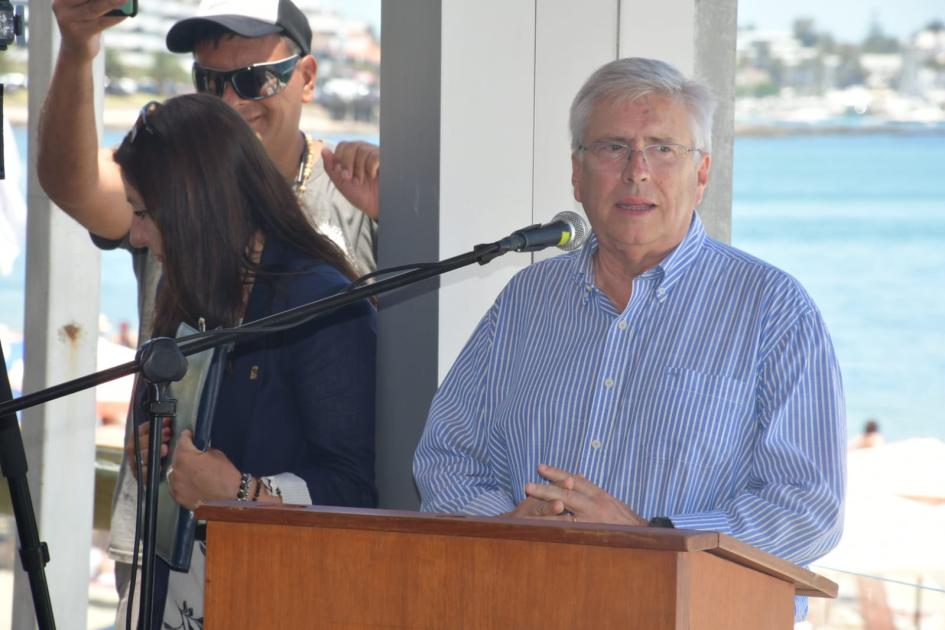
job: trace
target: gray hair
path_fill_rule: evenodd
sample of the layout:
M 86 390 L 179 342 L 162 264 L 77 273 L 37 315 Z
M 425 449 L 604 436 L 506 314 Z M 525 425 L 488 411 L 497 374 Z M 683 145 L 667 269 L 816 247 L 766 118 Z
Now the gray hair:
M 593 107 L 600 101 L 634 100 L 655 93 L 667 96 L 681 103 L 689 113 L 690 129 L 695 148 L 711 153 L 712 123 L 717 104 L 715 97 L 706 85 L 698 81 L 688 79 L 670 64 L 657 60 L 641 58 L 625 58 L 608 63 L 593 73 L 577 94 L 570 108 L 570 126 L 572 151 L 577 151 L 584 141 L 584 136 Z

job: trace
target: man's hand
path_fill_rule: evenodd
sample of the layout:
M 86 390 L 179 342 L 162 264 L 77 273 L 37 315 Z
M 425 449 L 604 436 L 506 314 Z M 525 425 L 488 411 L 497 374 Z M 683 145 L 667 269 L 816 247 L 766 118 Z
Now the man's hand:
M 525 500 L 518 504 L 514 510 L 501 516 L 516 518 L 541 519 L 572 520 L 572 515 L 566 512 L 563 504 L 559 501 L 546 501 L 532 497 L 527 497 Z
M 241 473 L 220 450 L 211 448 L 204 452 L 199 451 L 192 442 L 192 431 L 183 430 L 178 440 L 167 475 L 170 494 L 179 505 L 192 510 L 207 501 L 235 499 L 239 490 Z
M 638 526 L 646 526 L 648 522 L 616 498 L 582 477 L 557 468 L 542 464 L 538 469 L 539 474 L 552 483 L 549 484 L 526 484 L 525 491 L 528 497 L 549 503 L 554 507 L 561 505 L 565 511 L 573 513 L 573 521 Z
M 124 20 L 125 16 L 102 17 L 110 11 L 123 5 L 125 0 L 54 0 L 52 6 L 61 34 L 61 50 L 70 57 L 89 62 L 100 51 L 100 32 Z
M 140 451 L 141 449 L 142 469 L 144 477 L 147 480 L 147 471 L 149 459 L 149 450 L 150 444 L 149 437 L 150 423 L 144 423 L 138 427 Z M 134 446 L 134 436 L 130 431 L 127 435 L 124 450 L 133 476 L 137 479 L 137 465 L 136 454 Z M 160 451 L 160 457 L 163 459 L 168 454 L 169 442 L 171 435 L 171 418 L 162 418 L 162 431 Z
M 560 520 L 575 521 L 574 514 L 566 508 L 565 504 L 560 499 L 544 500 L 533 496 L 529 496 L 512 511 L 501 516 L 515 518 L 534 518 Z M 573 489 L 573 480 L 570 476 L 560 481 L 559 485 L 562 490 L 569 491 Z
M 352 204 L 374 220 L 378 220 L 379 212 L 379 147 L 365 142 L 340 142 L 333 152 L 326 147 L 321 150 L 326 172 L 336 187 Z

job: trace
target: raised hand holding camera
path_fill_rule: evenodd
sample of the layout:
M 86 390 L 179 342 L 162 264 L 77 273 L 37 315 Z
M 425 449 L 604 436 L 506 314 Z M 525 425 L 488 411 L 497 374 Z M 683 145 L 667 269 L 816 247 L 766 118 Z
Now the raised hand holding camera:
M 128 0 L 53 0 L 52 8 L 61 34 L 61 48 L 69 52 L 69 56 L 81 61 L 89 62 L 98 54 L 101 48 L 100 33 L 122 21 L 126 17 L 123 13 L 117 16 L 111 12 L 125 6 Z

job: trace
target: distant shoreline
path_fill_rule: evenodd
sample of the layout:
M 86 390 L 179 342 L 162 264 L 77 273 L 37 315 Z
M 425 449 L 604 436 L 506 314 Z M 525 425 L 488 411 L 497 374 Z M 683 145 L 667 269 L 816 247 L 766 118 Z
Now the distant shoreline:
M 945 125 L 928 126 L 899 124 L 895 123 L 859 126 L 855 125 L 816 125 L 752 124 L 736 123 L 734 127 L 734 137 L 769 137 L 835 135 L 945 135 Z M 303 106 L 301 128 L 308 131 L 316 131 L 322 134 L 340 136 L 346 135 L 379 136 L 379 124 L 348 120 L 334 120 L 321 105 L 311 104 Z M 112 103 L 107 99 L 103 114 L 103 127 L 109 131 L 120 131 L 129 129 L 136 119 L 141 105 L 147 100 L 142 98 L 140 103 L 122 99 L 120 103 Z M 28 109 L 25 104 L 14 102 L 4 103 L 4 114 L 13 126 L 26 126 Z
M 378 124 L 347 120 L 334 120 L 321 105 L 310 104 L 303 106 L 300 128 L 304 130 L 329 135 L 377 136 L 379 132 Z M 137 118 L 141 107 L 148 99 L 142 99 L 141 103 L 129 103 L 125 101 L 119 104 L 106 103 L 103 109 L 103 128 L 108 131 L 121 131 L 129 129 Z M 24 104 L 12 102 L 4 103 L 3 112 L 11 125 L 26 127 L 28 120 L 28 107 Z
M 945 126 L 905 126 L 893 123 L 882 125 L 861 126 L 843 125 L 809 125 L 805 126 L 793 125 L 789 126 L 773 124 L 765 125 L 749 125 L 735 123 L 735 137 L 768 137 L 791 136 L 854 135 L 945 135 Z

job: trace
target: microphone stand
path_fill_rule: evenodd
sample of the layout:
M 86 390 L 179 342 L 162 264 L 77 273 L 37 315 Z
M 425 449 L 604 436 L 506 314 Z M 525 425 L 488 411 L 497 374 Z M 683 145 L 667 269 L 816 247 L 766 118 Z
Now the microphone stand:
M 523 229 L 499 241 L 475 246 L 472 251 L 435 263 L 419 265 L 412 270 L 365 285 L 351 287 L 331 296 L 230 329 L 195 334 L 179 340 L 164 338 L 152 339 L 139 349 L 135 360 L 10 400 L 10 394 L 0 405 L 0 438 L 12 432 L 18 440 L 22 465 L 22 482 L 18 482 L 18 495 L 13 494 L 14 477 L 19 471 L 9 470 L 7 448 L 0 442 L 4 474 L 11 484 L 11 496 L 22 496 L 25 505 L 19 505 L 15 497 L 13 503 L 22 542 L 21 557 L 31 577 L 31 588 L 41 629 L 55 628 L 43 568 L 49 557 L 45 543 L 40 543 L 25 478 L 25 457 L 15 415 L 16 411 L 40 404 L 140 371 L 156 391 L 166 391 L 167 382 L 181 379 L 186 371 L 186 359 L 179 375 L 177 353 L 182 358 L 223 344 L 238 343 L 267 333 L 276 327 L 282 329 L 294 327 L 321 315 L 366 298 L 424 280 L 475 263 L 483 265 L 510 251 L 534 251 L 543 248 L 523 235 Z M 152 401 L 150 423 L 149 478 L 146 487 L 144 546 L 145 554 L 141 588 L 142 604 L 152 607 L 154 557 L 154 529 L 159 461 L 160 432 L 156 418 L 173 415 L 175 402 L 160 398 Z M 151 628 L 151 612 L 142 609 L 138 627 Z M 557 245 L 561 234 L 543 246 Z M 148 373 L 152 363 L 157 365 L 154 372 Z M 12 427 L 8 427 L 7 417 L 12 418 Z
M 161 418 L 175 419 L 176 413 L 176 400 L 168 397 L 170 383 L 180 380 L 186 373 L 188 365 L 176 342 L 169 338 L 163 337 L 150 340 L 141 347 L 136 355 L 136 361 L 140 366 L 141 373 L 149 386 L 150 398 L 147 404 L 149 431 L 148 471 L 145 488 L 145 501 L 144 522 L 142 535 L 143 547 L 142 587 L 138 628 L 150 628 L 154 612 L 154 588 L 156 560 L 157 522 L 158 510 L 157 501 L 160 477 Z M 129 612 L 132 607 L 129 600 Z
M 40 539 L 27 479 L 28 465 L 21 433 L 15 410 L 4 410 L 0 415 L 0 469 L 7 480 L 20 543 L 20 557 L 22 565 L 28 576 L 38 627 L 42 630 L 55 630 L 55 625 L 50 596 L 44 568 L 50 559 L 47 544 Z M 4 367 L 0 381 L 0 403 L 5 407 L 11 407 L 14 403 L 2 348 L 0 348 L 0 362 Z

